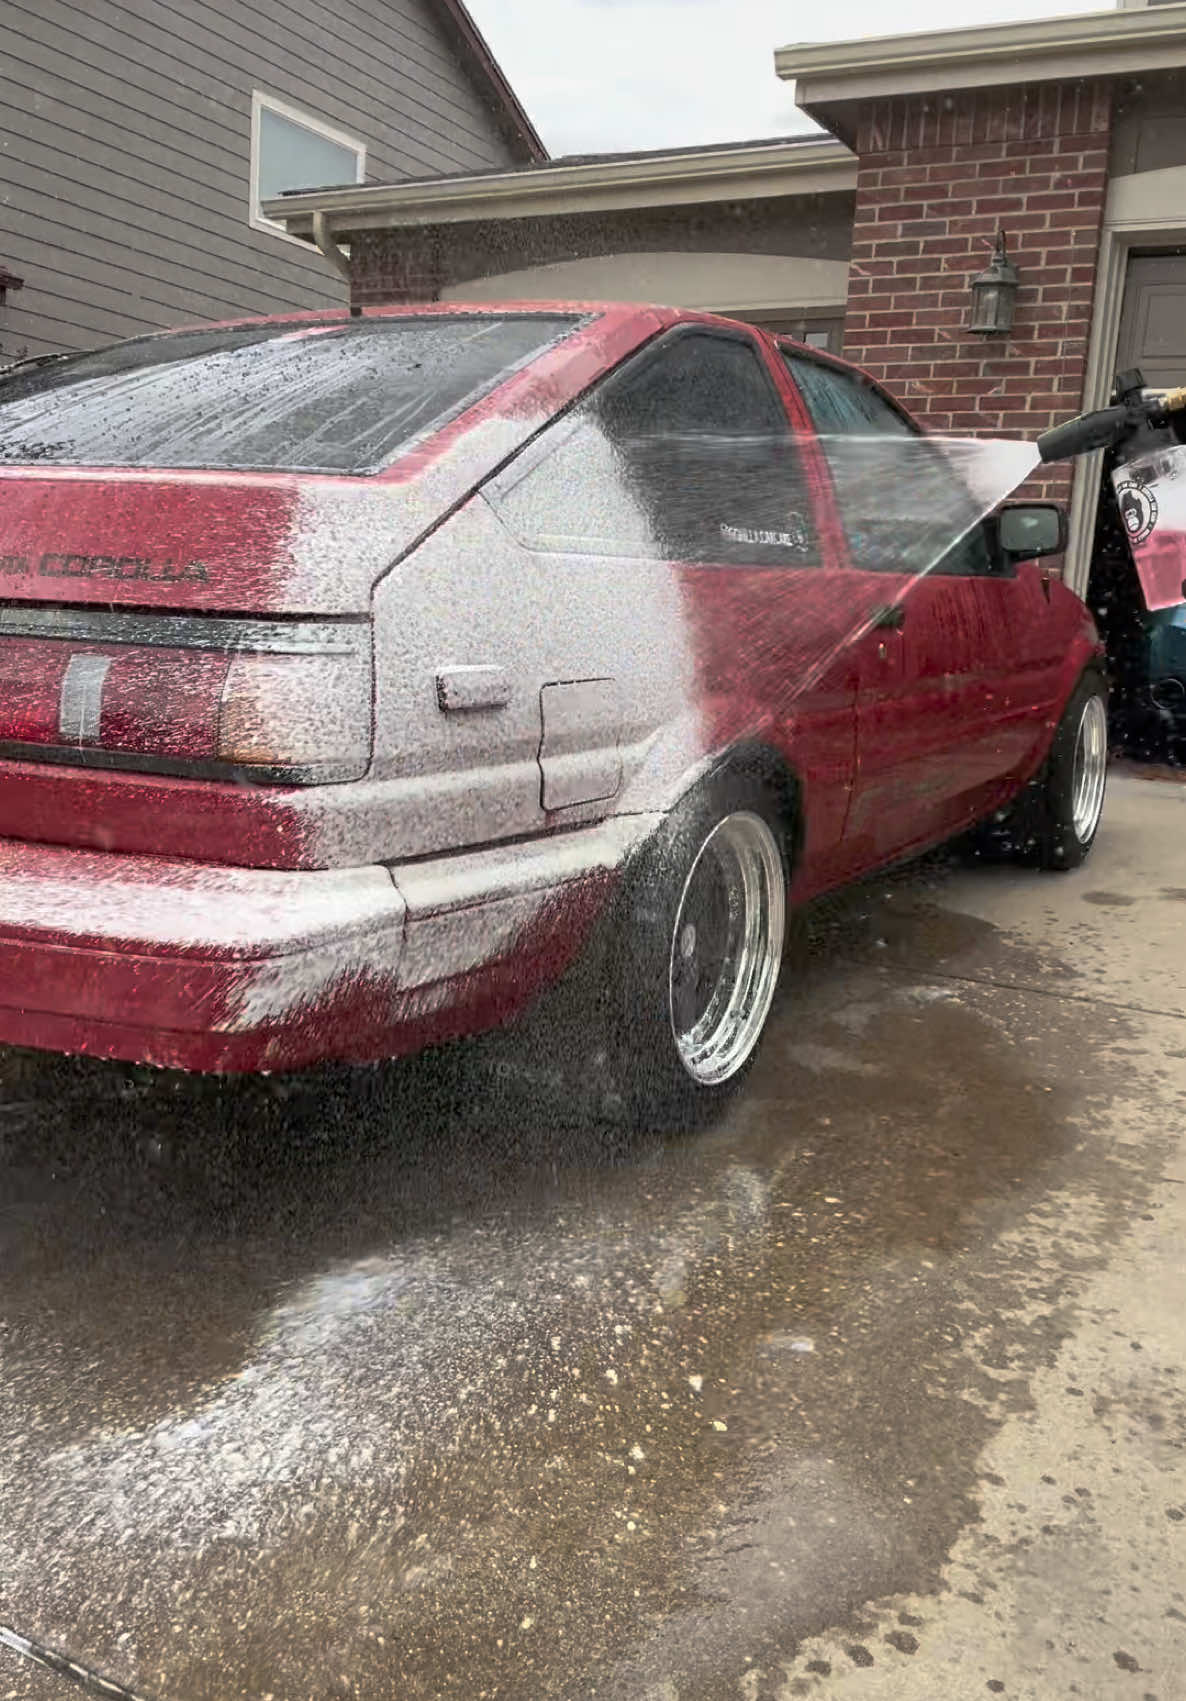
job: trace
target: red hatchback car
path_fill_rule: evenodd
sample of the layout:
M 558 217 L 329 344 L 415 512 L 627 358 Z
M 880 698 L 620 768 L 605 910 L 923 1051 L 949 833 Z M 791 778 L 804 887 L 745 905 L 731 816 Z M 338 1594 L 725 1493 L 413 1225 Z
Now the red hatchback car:
M 1061 515 L 1039 505 L 984 512 L 959 463 L 860 373 L 814 351 L 708 315 L 610 304 L 467 308 L 450 305 L 206 327 L 18 366 L 0 380 L 0 1041 L 190 1068 L 247 1071 L 386 1057 L 506 1021 L 586 950 L 599 950 L 597 1021 L 637 1059 L 645 1098 L 714 1097 L 739 1078 L 759 1042 L 780 968 L 786 907 L 1011 810 L 1040 862 L 1068 867 L 1088 851 L 1101 815 L 1106 759 L 1100 645 L 1086 608 L 1033 560 L 1061 547 Z

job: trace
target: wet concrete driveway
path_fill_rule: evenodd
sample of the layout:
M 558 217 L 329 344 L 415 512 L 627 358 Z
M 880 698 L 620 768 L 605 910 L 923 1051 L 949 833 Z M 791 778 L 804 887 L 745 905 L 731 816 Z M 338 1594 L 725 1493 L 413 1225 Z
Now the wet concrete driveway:
M 5 1060 L 0 1089 L 0 1617 L 157 1701 L 609 1697 L 630 1701 L 762 1701 L 768 1697 L 1179 1697 L 1186 1663 L 1186 950 L 1186 788 L 1119 780 L 1091 867 L 1063 877 L 935 861 L 818 908 L 802 933 L 759 1068 L 725 1122 L 703 1133 L 629 1138 L 495 1094 L 497 1074 L 445 1057 L 379 1075 L 222 1087 L 23 1057 Z M 65 1696 L 66 1684 L 0 1649 L 0 1698 Z

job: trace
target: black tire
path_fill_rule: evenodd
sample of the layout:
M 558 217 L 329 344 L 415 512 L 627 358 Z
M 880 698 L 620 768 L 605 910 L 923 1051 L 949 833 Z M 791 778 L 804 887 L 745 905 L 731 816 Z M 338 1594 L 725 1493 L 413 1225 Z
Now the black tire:
M 692 1127 L 716 1112 L 735 1092 L 752 1067 L 774 995 L 786 934 L 789 798 L 783 787 L 744 772 L 724 772 L 710 778 L 673 810 L 628 871 L 607 944 L 601 1003 L 606 1041 L 618 1099 L 632 1121 Z M 747 868 L 740 897 L 730 888 L 730 869 Z
M 996 817 L 975 830 L 971 842 L 975 854 L 988 860 L 1012 859 L 1055 872 L 1080 867 L 1090 853 L 1097 834 L 1103 806 L 1107 763 L 1107 686 L 1095 670 L 1083 674 L 1064 711 L 1042 770 L 1003 817 Z M 1089 727 L 1093 737 L 1092 763 L 1098 763 L 1097 785 L 1088 807 L 1079 789 L 1083 752 L 1079 741 Z
M 1107 686 L 1101 677 L 1092 670 L 1083 676 L 1070 699 L 1058 727 L 1036 794 L 1033 822 L 1034 854 L 1041 869 L 1064 871 L 1081 866 L 1090 853 L 1099 829 L 1105 797 L 1108 755 L 1107 732 Z

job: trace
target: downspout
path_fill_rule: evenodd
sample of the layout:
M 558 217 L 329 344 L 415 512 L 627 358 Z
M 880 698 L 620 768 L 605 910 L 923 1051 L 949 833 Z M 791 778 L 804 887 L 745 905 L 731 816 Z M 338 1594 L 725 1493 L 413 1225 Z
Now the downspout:
M 350 262 L 336 241 L 329 226 L 328 215 L 323 211 L 315 211 L 312 215 L 312 230 L 314 242 L 319 251 L 330 264 L 349 284 L 351 280 L 351 271 Z M 362 308 L 352 305 L 350 310 L 353 317 L 360 316 Z

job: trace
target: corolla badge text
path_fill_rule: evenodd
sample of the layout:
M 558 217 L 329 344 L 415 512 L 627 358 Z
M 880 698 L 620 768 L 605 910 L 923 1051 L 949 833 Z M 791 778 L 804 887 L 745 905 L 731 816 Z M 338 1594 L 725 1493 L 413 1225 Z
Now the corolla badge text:
M 0 554 L 0 575 L 48 577 L 98 578 L 122 581 L 130 580 L 156 583 L 209 582 L 209 571 L 202 562 L 193 560 L 176 562 L 154 561 L 144 557 L 47 552 L 38 557 L 19 554 Z

